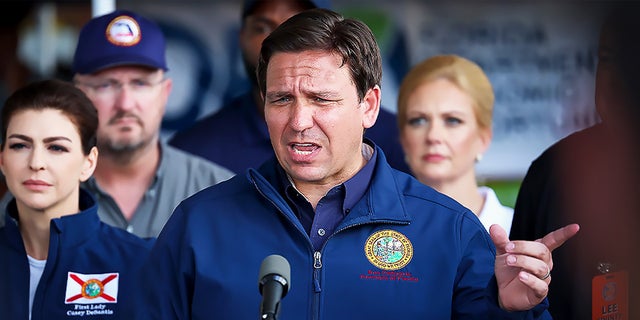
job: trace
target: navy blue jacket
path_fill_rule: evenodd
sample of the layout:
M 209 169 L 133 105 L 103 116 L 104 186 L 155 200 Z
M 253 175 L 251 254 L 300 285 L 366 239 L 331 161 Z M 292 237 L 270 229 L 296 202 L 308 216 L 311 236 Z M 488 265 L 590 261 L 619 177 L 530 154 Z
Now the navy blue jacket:
M 96 202 L 89 193 L 81 189 L 80 200 L 81 212 L 50 220 L 50 240 L 47 261 L 35 294 L 32 310 L 32 320 L 79 319 L 125 319 L 134 307 L 133 301 L 134 295 L 144 294 L 139 285 L 139 275 L 140 269 L 152 246 L 152 240 L 144 240 L 117 228 L 106 225 L 98 219 Z M 0 319 L 23 320 L 29 319 L 28 307 L 30 270 L 27 256 L 17 222 L 17 212 L 15 198 L 7 206 L 8 213 L 5 217 L 5 226 L 0 229 Z
M 265 121 L 259 114 L 255 103 L 250 93 L 246 93 L 236 98 L 217 112 L 199 120 L 189 128 L 176 132 L 171 138 L 168 143 L 173 146 L 204 158 L 231 170 L 237 174 L 244 173 L 247 168 L 257 168 L 265 161 L 273 156 L 273 150 Z M 375 141 L 384 151 L 387 156 L 392 167 L 405 172 L 411 173 L 404 159 L 404 153 L 400 144 L 396 118 L 394 114 L 381 108 L 375 125 L 365 131 L 365 137 Z
M 391 169 L 379 147 L 371 184 L 365 195 L 350 211 L 321 249 L 315 251 L 301 223 L 281 195 L 281 168 L 274 158 L 257 170 L 251 169 L 246 173 L 206 189 L 187 199 L 179 205 L 161 233 L 150 256 L 143 279 L 147 293 L 142 297 L 139 319 L 257 319 L 261 298 L 257 282 L 261 261 L 270 254 L 281 254 L 291 264 L 291 288 L 282 301 L 280 319 L 497 319 L 506 318 L 529 319 L 548 316 L 545 303 L 528 312 L 506 313 L 498 307 L 494 270 L 495 248 L 485 229 L 474 214 L 450 198 L 421 183 L 405 173 Z

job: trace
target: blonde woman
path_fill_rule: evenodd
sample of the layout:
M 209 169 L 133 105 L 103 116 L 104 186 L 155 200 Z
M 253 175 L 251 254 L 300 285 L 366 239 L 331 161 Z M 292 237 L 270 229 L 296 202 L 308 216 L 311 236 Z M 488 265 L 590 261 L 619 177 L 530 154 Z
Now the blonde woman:
M 429 58 L 414 66 L 404 78 L 399 91 L 398 102 L 398 119 L 401 142 L 411 171 L 418 180 L 455 199 L 476 214 L 487 230 L 493 224 L 498 224 L 509 233 L 513 216 L 513 209 L 502 205 L 493 190 L 485 186 L 479 186 L 476 177 L 475 166 L 489 146 L 492 138 L 492 116 L 494 101 L 494 93 L 489 79 L 479 66 L 470 60 L 454 55 L 442 55 Z

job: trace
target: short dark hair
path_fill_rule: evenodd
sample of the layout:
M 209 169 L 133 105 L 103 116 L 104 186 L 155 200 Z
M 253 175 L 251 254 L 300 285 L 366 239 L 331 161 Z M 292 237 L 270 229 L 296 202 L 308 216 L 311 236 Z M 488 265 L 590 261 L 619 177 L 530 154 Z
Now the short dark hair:
M 300 52 L 310 50 L 319 50 L 339 54 L 342 58 L 342 65 L 348 65 L 352 80 L 356 87 L 359 99 L 361 102 L 367 91 L 381 83 L 382 75 L 382 66 L 380 50 L 373 34 L 369 27 L 361 21 L 353 19 L 346 19 L 337 13 L 327 9 L 311 9 L 300 13 L 290 18 L 277 28 L 263 41 L 256 73 L 259 87 L 262 95 L 266 95 L 266 72 L 268 64 L 273 54 L 280 52 Z
M 243 24 L 246 17 L 255 13 L 257 8 L 273 0 L 245 0 L 242 5 L 241 18 Z M 299 0 L 295 2 L 305 10 L 320 7 L 325 7 L 329 5 L 328 1 Z
M 51 109 L 58 110 L 67 116 L 75 126 L 80 136 L 84 154 L 88 155 L 92 147 L 96 146 L 96 133 L 98 126 L 98 116 L 97 111 L 90 99 L 86 96 L 84 92 L 76 87 L 71 83 L 59 80 L 52 79 L 50 80 L 43 80 L 31 83 L 15 91 L 12 95 L 8 97 L 2 109 L 2 134 L 0 147 L 4 150 L 8 126 L 13 116 L 20 112 L 27 110 L 40 110 Z

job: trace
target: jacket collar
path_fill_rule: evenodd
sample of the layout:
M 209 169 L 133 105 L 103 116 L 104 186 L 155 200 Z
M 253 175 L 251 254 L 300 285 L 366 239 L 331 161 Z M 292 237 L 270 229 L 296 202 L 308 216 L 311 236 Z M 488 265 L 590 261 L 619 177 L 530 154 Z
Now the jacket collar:
M 98 207 L 96 201 L 88 192 L 81 188 L 79 195 L 80 212 L 58 218 L 52 219 L 50 223 L 50 239 L 52 240 L 56 237 L 64 237 L 63 247 L 71 247 L 83 242 L 87 239 L 97 234 L 97 229 L 99 228 L 100 222 L 97 212 Z M 18 225 L 18 219 L 16 202 L 14 197 L 7 206 L 7 213 L 5 223 L 6 235 L 10 243 L 15 247 L 24 249 Z
M 376 148 L 376 162 L 371 183 L 366 193 L 338 227 L 342 228 L 350 225 L 377 222 L 406 224 L 412 220 L 405 209 L 402 191 L 398 181 L 399 175 L 404 174 L 390 167 L 381 149 L 370 140 L 364 139 L 366 143 Z M 278 208 L 292 219 L 297 219 L 279 192 L 284 186 L 279 183 L 278 170 L 283 170 L 274 156 L 258 169 L 248 169 L 247 177 L 251 183 Z
M 97 212 L 98 207 L 94 198 L 87 192 L 82 189 L 80 191 L 80 213 L 65 216 L 51 220 L 51 234 L 56 233 L 61 237 L 67 238 L 64 242 L 65 246 L 73 246 L 82 242 L 91 237 L 96 235 L 99 228 L 100 222 Z

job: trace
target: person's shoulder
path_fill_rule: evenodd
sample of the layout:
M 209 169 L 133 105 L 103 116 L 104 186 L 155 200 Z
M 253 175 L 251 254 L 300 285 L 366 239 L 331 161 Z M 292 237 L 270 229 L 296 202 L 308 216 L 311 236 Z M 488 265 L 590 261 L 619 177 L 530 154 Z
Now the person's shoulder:
M 198 191 L 181 201 L 174 213 L 178 211 L 185 212 L 189 212 L 182 218 L 189 220 L 193 219 L 198 220 L 202 219 L 201 215 L 205 216 L 210 215 L 214 208 L 219 210 L 216 212 L 225 212 L 224 208 L 236 205 L 247 205 L 255 200 L 256 195 L 252 186 L 244 175 L 237 175 L 229 179 L 216 184 L 211 185 Z
M 576 158 L 576 151 L 585 152 L 594 148 L 598 148 L 599 143 L 597 142 L 602 136 L 602 124 L 598 124 L 593 126 L 574 132 L 560 139 L 547 148 L 535 158 L 532 161 L 527 171 L 527 174 L 524 180 L 539 179 L 547 176 L 557 169 L 559 159 L 563 159 Z
M 245 121 L 246 117 L 246 110 L 252 108 L 248 104 L 252 101 L 249 94 L 245 94 L 237 97 L 216 111 L 197 120 L 192 124 L 186 128 L 175 132 L 168 142 L 171 145 L 181 145 L 193 140 L 194 138 L 199 139 L 205 137 L 215 137 L 222 133 L 223 134 L 227 133 L 239 122 Z
M 192 154 L 168 144 L 162 144 L 163 161 L 165 158 L 172 163 L 180 163 L 185 166 L 190 166 L 215 167 L 222 167 L 199 156 Z
M 226 127 L 226 124 L 229 118 L 234 118 L 240 112 L 239 108 L 234 108 L 230 106 L 223 106 L 221 109 L 216 111 L 197 120 L 187 128 L 179 131 L 174 134 L 174 137 L 178 137 L 182 135 L 188 135 L 190 136 L 197 135 L 201 137 L 206 134 L 217 131 L 221 126 Z
M 124 248 L 129 248 L 128 252 L 146 252 L 150 251 L 155 241 L 155 238 L 142 238 L 127 231 L 120 228 L 115 227 L 100 221 L 100 229 L 103 237 L 103 240 L 108 241 L 114 245 Z
M 184 171 L 197 175 L 207 175 L 208 173 L 213 174 L 220 179 L 225 180 L 233 176 L 235 174 L 228 169 L 220 165 L 196 155 L 191 154 L 168 144 L 163 144 L 162 146 L 163 158 L 169 162 L 169 170 L 174 171 L 179 166 L 175 166 L 172 164 L 179 164 L 182 169 L 177 171 L 186 172 Z
M 252 201 L 258 193 L 268 192 L 267 189 L 272 187 L 276 179 L 277 161 L 274 157 L 264 162 L 258 169 L 249 169 L 242 173 L 238 174 L 227 180 L 217 184 L 207 187 L 184 200 L 181 204 L 187 207 L 197 206 L 203 203 L 211 204 L 213 202 L 222 201 L 222 203 Z
M 485 228 L 475 214 L 454 199 L 421 182 L 409 175 L 396 169 L 392 169 L 402 195 L 403 206 L 407 213 L 410 217 L 414 225 L 420 225 L 426 223 L 432 226 L 437 224 L 439 232 L 449 232 L 453 231 L 453 234 L 447 234 L 447 236 L 460 236 L 465 239 L 470 239 L 476 235 L 486 233 Z M 490 247 L 490 240 L 486 237 L 484 237 L 485 244 Z
M 577 145 L 588 144 L 592 143 L 595 139 L 599 139 L 602 135 L 604 129 L 601 124 L 598 124 L 593 126 L 585 128 L 581 130 L 576 131 L 560 139 L 543 151 L 537 159 L 543 159 L 555 156 L 557 153 L 562 152 L 567 149 L 573 147 Z
M 410 175 L 397 169 L 391 168 L 393 170 L 395 178 L 401 191 L 403 196 L 415 199 L 423 202 L 429 205 L 439 207 L 457 213 L 462 213 L 469 210 L 463 206 L 452 198 L 419 181 Z

